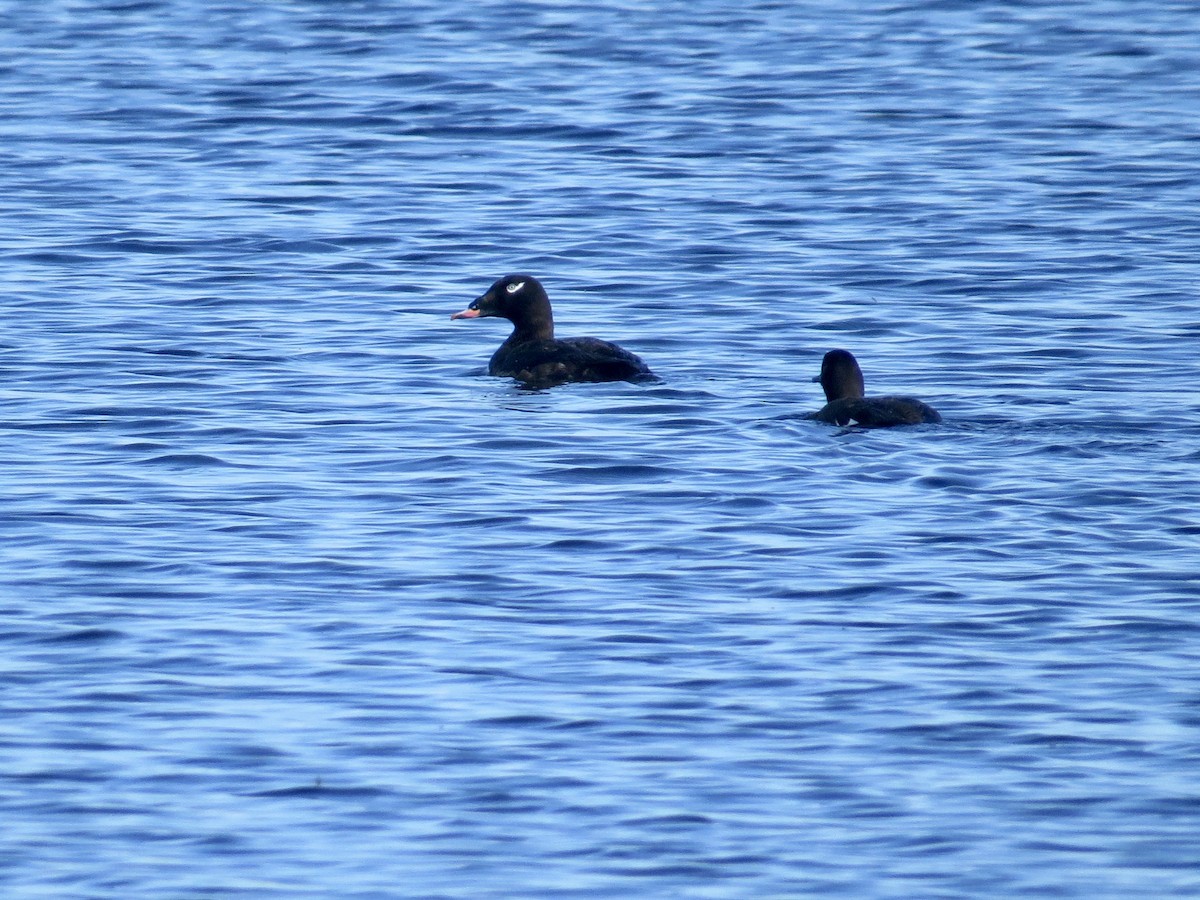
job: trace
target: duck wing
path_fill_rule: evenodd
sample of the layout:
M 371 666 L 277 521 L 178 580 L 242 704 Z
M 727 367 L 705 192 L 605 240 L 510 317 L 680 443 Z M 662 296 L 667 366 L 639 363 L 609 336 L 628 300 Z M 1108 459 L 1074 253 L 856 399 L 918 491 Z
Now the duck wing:
M 537 387 L 568 382 L 594 382 L 632 380 L 652 376 L 649 367 L 636 355 L 613 343 L 594 338 L 585 337 L 557 340 L 528 342 L 504 349 L 493 357 L 489 370 L 491 375 L 510 376 Z

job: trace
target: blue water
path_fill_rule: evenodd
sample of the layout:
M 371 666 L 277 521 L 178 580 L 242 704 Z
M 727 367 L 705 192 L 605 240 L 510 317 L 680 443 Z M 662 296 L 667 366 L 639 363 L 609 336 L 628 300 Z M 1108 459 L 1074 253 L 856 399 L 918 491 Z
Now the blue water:
M 0 887 L 5 897 L 1160 897 L 1200 895 L 1200 18 L 1193 3 L 725 3 L 49 1 L 0 11 L 0 432 Z M 527 390 L 483 372 L 506 330 L 497 320 L 450 323 L 449 316 L 508 270 L 539 275 L 554 301 L 560 333 L 614 339 L 645 358 L 662 380 Z M 857 354 L 872 392 L 917 395 L 943 412 L 943 426 L 848 432 L 799 419 L 823 403 L 812 377 L 832 346 Z

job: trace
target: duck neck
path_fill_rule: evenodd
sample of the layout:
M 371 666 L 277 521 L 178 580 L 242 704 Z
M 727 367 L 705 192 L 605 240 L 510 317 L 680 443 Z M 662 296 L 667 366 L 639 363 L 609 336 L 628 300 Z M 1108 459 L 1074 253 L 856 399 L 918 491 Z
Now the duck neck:
M 827 402 L 833 402 L 839 400 L 863 399 L 865 395 L 864 383 L 860 374 L 856 377 L 848 375 L 844 379 L 824 385 Z
M 519 318 L 513 319 L 514 330 L 507 342 L 512 344 L 533 341 L 550 340 L 554 339 L 554 326 L 549 301 L 534 304 L 523 310 Z

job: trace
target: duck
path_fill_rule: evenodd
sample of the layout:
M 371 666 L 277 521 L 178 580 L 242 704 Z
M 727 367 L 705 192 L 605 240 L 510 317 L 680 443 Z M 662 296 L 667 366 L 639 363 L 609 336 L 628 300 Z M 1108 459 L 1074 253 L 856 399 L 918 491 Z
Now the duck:
M 509 274 L 495 281 L 486 292 L 471 302 L 467 308 L 450 316 L 452 320 L 497 317 L 508 319 L 514 326 L 512 332 L 490 358 L 488 375 L 514 378 L 530 386 L 543 387 L 572 382 L 641 381 L 655 378 L 648 365 L 638 356 L 614 343 L 590 337 L 560 339 L 555 337 L 552 309 L 545 289 L 535 277 L 525 274 Z
M 826 353 L 823 359 L 820 374 L 812 379 L 821 384 L 828 402 L 822 409 L 808 416 L 815 421 L 842 426 L 853 425 L 868 428 L 890 427 L 904 425 L 938 423 L 942 421 L 941 415 L 931 406 L 915 398 L 891 396 L 866 397 L 863 374 L 854 355 L 845 349 L 834 349 Z

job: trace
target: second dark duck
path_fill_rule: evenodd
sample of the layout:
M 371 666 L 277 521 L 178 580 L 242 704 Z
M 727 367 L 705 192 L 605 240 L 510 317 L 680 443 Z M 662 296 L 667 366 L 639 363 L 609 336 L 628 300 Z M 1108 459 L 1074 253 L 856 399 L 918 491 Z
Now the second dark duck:
M 542 387 L 571 382 L 631 381 L 654 378 L 651 370 L 638 356 L 613 343 L 590 337 L 555 339 L 553 317 L 548 296 L 539 281 L 530 275 L 513 274 L 502 277 L 464 310 L 451 316 L 451 320 L 498 316 L 507 319 L 514 325 L 513 331 L 493 355 L 487 371 L 492 376 L 513 377 L 531 386 Z
M 819 376 L 812 380 L 821 382 L 827 401 L 826 406 L 809 417 L 818 421 L 842 426 L 881 427 L 941 422 L 941 416 L 935 409 L 922 401 L 906 397 L 865 397 L 863 374 L 855 357 L 847 350 L 835 349 L 825 354 Z

